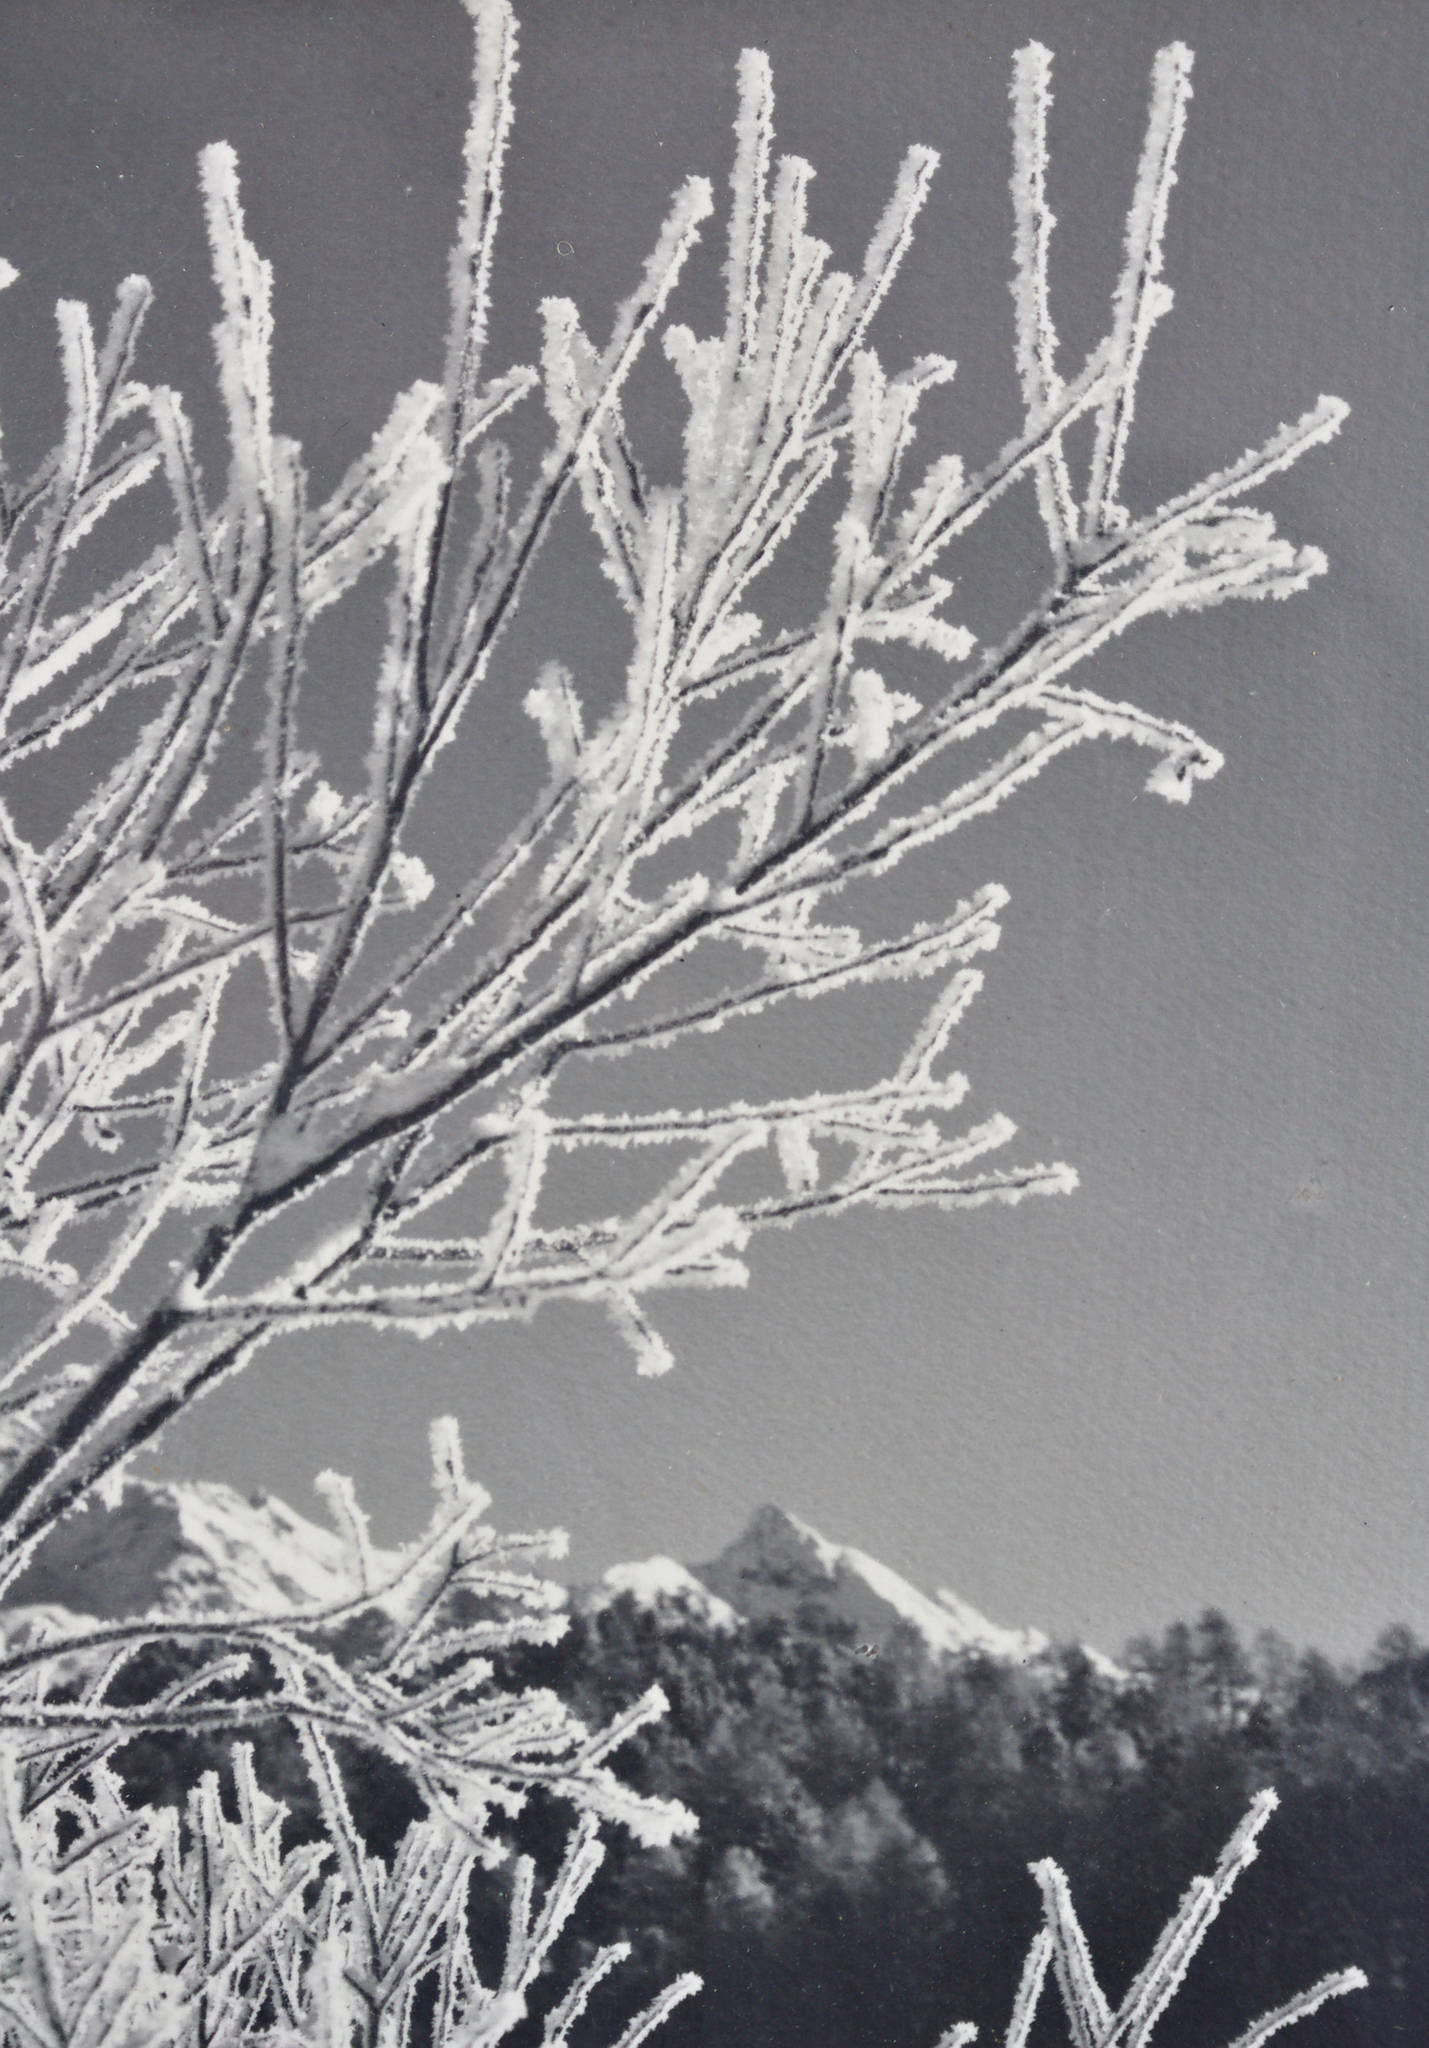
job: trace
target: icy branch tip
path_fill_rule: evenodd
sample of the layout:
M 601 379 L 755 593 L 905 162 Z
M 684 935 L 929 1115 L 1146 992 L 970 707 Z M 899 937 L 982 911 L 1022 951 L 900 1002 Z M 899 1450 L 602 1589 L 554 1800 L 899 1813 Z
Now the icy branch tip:
M 221 140 L 206 145 L 200 150 L 198 159 L 201 178 L 205 191 L 224 191 L 236 185 L 238 166 L 238 153 L 231 143 Z
M 508 0 L 461 0 L 466 13 L 479 28 L 494 26 L 504 30 L 516 28 L 515 19 Z

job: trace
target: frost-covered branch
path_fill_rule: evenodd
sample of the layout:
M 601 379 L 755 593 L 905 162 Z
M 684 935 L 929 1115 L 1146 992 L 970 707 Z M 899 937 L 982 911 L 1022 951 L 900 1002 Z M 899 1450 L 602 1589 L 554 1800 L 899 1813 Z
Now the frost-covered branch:
M 294 1844 L 286 1833 L 287 1809 L 263 1789 L 250 1747 L 237 1746 L 227 1779 L 207 1772 L 180 1808 L 131 1806 L 117 1773 L 102 1763 L 39 1808 L 24 1809 L 25 1766 L 12 1747 L 0 1749 L 0 2040 L 6 2048 L 109 2048 L 141 2040 L 174 2048 L 348 2048 L 411 2048 L 426 2040 L 495 2045 L 544 2011 L 546 2042 L 561 2048 L 596 1988 L 630 1953 L 624 1944 L 598 1951 L 557 1995 L 547 1981 L 561 1935 L 599 1870 L 604 1852 L 588 1821 L 578 1825 L 544 1885 L 528 1858 L 515 1865 L 507 1906 L 504 1954 L 489 1960 L 473 1940 L 467 1897 L 479 1860 L 468 1837 L 439 1812 L 411 1824 L 390 1861 L 373 1853 L 354 1825 L 331 1746 L 311 1731 L 304 1743 L 327 1829 L 326 1841 Z M 620 2043 L 639 2042 L 699 1981 L 686 1975 L 628 2024 Z
M 432 1432 L 436 1507 L 426 1535 L 396 1554 L 375 1555 L 349 1482 L 329 1473 L 320 1481 L 339 1537 L 332 1597 L 272 1614 L 165 1610 L 120 1622 L 56 1629 L 43 1614 L 0 1650 L 0 1735 L 22 1767 L 32 1804 L 52 1799 L 101 1759 L 145 1734 L 258 1732 L 283 1722 L 298 1729 L 314 1765 L 334 1737 L 380 1751 L 485 1855 L 496 1851 L 490 1817 L 516 1812 L 534 1789 L 552 1791 L 595 1820 L 618 1822 L 646 1840 L 664 1842 L 693 1823 L 677 1804 L 632 1794 L 609 1768 L 609 1753 L 665 1708 L 654 1689 L 605 1728 L 592 1733 L 549 1691 L 510 1692 L 497 1680 L 494 1660 L 516 1645 L 553 1641 L 565 1629 L 564 1590 L 530 1571 L 531 1559 L 561 1553 L 561 1536 L 498 1537 L 484 1520 L 489 1496 L 465 1475 L 455 1424 L 444 1420 Z M 156 1653 L 181 1675 L 164 1690 L 129 1691 L 137 1668 Z M 358 1620 L 368 1647 L 359 1657 L 335 1649 Z
M 1329 399 L 1159 505 L 1136 504 L 1135 403 L 1145 354 L 1170 306 L 1163 238 L 1190 93 L 1190 53 L 1162 52 L 1104 335 L 1079 364 L 1062 362 L 1050 286 L 1049 52 L 1022 51 L 1012 82 L 1012 352 L 1022 418 L 1001 449 L 927 446 L 923 401 L 955 377 L 947 354 L 888 365 L 877 317 L 926 213 L 937 157 L 910 149 L 865 250 L 845 269 L 809 226 L 810 165 L 776 153 L 769 61 L 743 54 L 714 332 L 682 321 L 675 296 L 717 209 L 703 176 L 678 188 L 633 291 L 605 322 L 561 298 L 542 303 L 539 362 L 492 363 L 491 293 L 517 65 L 509 0 L 470 0 L 475 69 L 442 362 L 402 393 L 333 492 L 317 492 L 272 386 L 273 272 L 246 229 L 236 154 L 217 142 L 199 160 L 217 303 L 214 393 L 185 396 L 137 367 L 149 285 L 125 278 L 103 338 L 79 301 L 57 307 L 62 414 L 55 446 L 27 479 L 0 474 L 0 1254 L 12 1347 L 0 1360 L 0 1595 L 60 1519 L 112 1486 L 176 1416 L 296 1329 L 468 1330 L 577 1300 L 606 1313 L 646 1374 L 673 1363 L 652 1313 L 662 1289 L 742 1285 L 758 1233 L 858 1209 L 965 1208 L 1072 1189 L 1070 1167 L 1019 1162 L 1010 1119 L 977 1106 L 954 1047 L 1009 903 L 995 882 L 941 888 L 938 916 L 896 925 L 866 885 L 1014 798 L 1085 741 L 1128 741 L 1150 756 L 1149 789 L 1184 802 L 1221 758 L 1188 724 L 1103 695 L 1075 670 L 1143 619 L 1299 590 L 1326 566 L 1250 496 L 1338 429 L 1345 407 Z M 592 1731 L 549 1692 L 503 1684 L 502 1653 L 558 1634 L 560 1593 L 528 1569 L 544 1540 L 493 1536 L 450 1424 L 433 1432 L 436 1512 L 418 1543 L 380 1555 L 349 1484 L 323 1476 L 339 1556 L 330 1599 L 272 1614 L 164 1611 L 94 1625 L 32 1615 L 0 1644 L 0 2044 L 496 2044 L 543 2007 L 545 2048 L 562 2048 L 624 1949 L 598 1950 L 554 1998 L 544 1986 L 554 1944 L 600 1863 L 599 1823 L 667 1843 L 691 1816 L 624 1787 L 610 1758 L 664 1703 L 656 1690 Z M 1015 2003 L 1007 2048 L 1025 2048 L 1050 1976 L 1079 2048 L 1142 2048 L 1256 1841 L 1266 1800 L 1183 1903 L 1119 2010 L 1102 1994 L 1061 1872 L 1038 1866 L 1045 1909 Z M 803 1002 L 848 1003 L 897 983 L 923 987 L 922 1018 L 854 1083 L 817 1070 L 727 1099 L 697 1085 L 702 1042 Z M 298 1745 L 323 1840 L 294 1846 L 244 1747 L 177 1812 L 128 1804 L 115 1764 L 137 1737 L 265 1735 L 279 1724 Z M 980 642 L 955 610 L 957 544 L 1017 492 L 1032 497 L 1047 539 L 1041 595 Z M 466 1903 L 473 1871 L 505 1854 L 505 1822 L 534 1791 L 573 1808 L 575 1831 L 544 1888 L 526 1860 L 512 1866 L 504 1956 L 478 1965 Z M 549 549 L 589 547 L 626 640 L 611 666 L 532 645 Z M 342 1759 L 356 1745 L 395 1763 L 426 1807 L 390 1860 L 373 1855 L 349 1809 Z M 537 771 L 515 800 L 481 782 L 475 848 L 443 843 L 444 778 L 510 742 L 520 706 Z M 375 617 L 367 669 L 341 678 L 361 760 L 317 747 L 327 611 Z M 608 1097 L 609 1063 L 679 1047 L 695 1089 Z M 654 396 L 684 409 L 679 463 L 663 474 L 636 431 Z M 1258 2044 L 1359 1980 L 1345 1971 L 1260 2019 L 1237 2048 Z M 789 601 L 780 562 L 817 539 L 830 565 L 823 590 Z M 635 2048 L 695 1984 L 680 1978 L 624 2030 Z
M 647 1372 L 670 1363 L 650 1307 L 662 1288 L 739 1285 L 757 1232 L 855 1208 L 961 1207 L 1071 1188 L 1070 1168 L 1010 1161 L 1011 1122 L 971 1103 L 952 1045 L 1007 903 L 996 884 L 967 885 L 951 914 L 897 929 L 858 888 L 1023 793 L 1074 745 L 1124 739 L 1151 755 L 1150 789 L 1183 802 L 1221 757 L 1186 724 L 1101 695 L 1073 671 L 1143 618 L 1298 590 L 1325 566 L 1317 550 L 1287 542 L 1250 494 L 1338 429 L 1345 408 L 1330 399 L 1160 505 L 1136 506 L 1134 398 L 1152 331 L 1170 307 L 1162 243 L 1189 93 L 1190 53 L 1163 52 L 1105 335 L 1081 363 L 1062 363 L 1050 290 L 1049 54 L 1035 46 L 1016 59 L 1012 100 L 1013 355 L 1023 418 L 1001 450 L 923 445 L 923 401 L 955 375 L 948 355 L 885 363 L 877 315 L 925 216 L 937 159 L 911 149 L 865 250 L 845 269 L 809 227 L 810 165 L 776 153 L 769 63 L 745 53 L 723 233 L 723 315 L 705 335 L 679 319 L 675 296 L 716 208 L 701 176 L 678 189 L 635 290 L 605 324 L 563 299 L 544 302 L 539 363 L 491 363 L 490 291 L 514 98 L 516 27 L 506 0 L 471 0 L 476 67 L 443 362 L 403 393 L 332 493 L 315 492 L 272 387 L 273 275 L 246 230 L 235 153 L 216 143 L 199 168 L 217 294 L 216 399 L 188 399 L 136 368 L 148 285 L 126 279 L 102 341 L 77 301 L 58 308 L 63 415 L 56 447 L 27 480 L 5 479 L 0 594 L 0 1254 L 18 1335 L 0 1366 L 0 1586 L 12 1582 L 45 1532 L 202 1394 L 299 1326 L 473 1327 L 574 1298 L 607 1311 Z M 840 1090 L 814 1070 L 781 1097 L 608 1108 L 600 1062 L 702 1041 L 801 1000 L 836 1003 L 891 982 L 927 983 L 926 1020 L 883 1070 Z M 1016 491 L 1033 496 L 1048 540 L 1043 594 L 983 644 L 955 613 L 956 544 Z M 545 551 L 588 544 L 608 581 L 626 652 L 608 673 L 515 654 L 511 620 L 540 606 Z M 387 603 L 368 667 L 360 767 L 315 752 L 313 706 L 326 685 L 317 621 L 372 586 Z M 483 846 L 457 863 L 441 841 L 442 777 L 521 707 L 543 768 L 518 804 L 482 797 Z M 828 544 L 827 586 L 792 616 L 777 571 L 792 536 Z M 650 397 L 684 408 L 678 474 L 658 475 L 635 427 Z M 325 1686 L 300 1659 L 288 1673 L 316 1728 Z M 205 474 L 196 423 L 225 435 L 223 475 Z M 97 785 L 63 769 L 80 748 L 109 762 Z M 90 535 L 108 521 L 107 549 L 84 597 Z M 113 543 L 142 502 L 128 565 Z
M 1072 2048 L 1146 2048 L 1153 2030 L 1182 1987 L 1189 1966 L 1238 1879 L 1258 1853 L 1258 1838 L 1279 1804 L 1275 1792 L 1258 1792 L 1211 1874 L 1194 1878 L 1119 2006 L 1113 2009 L 1098 1979 L 1065 1872 L 1050 1858 L 1031 1866 L 1043 1899 L 1042 1922 L 1029 1947 L 1004 2042 L 1006 2048 L 1025 2048 L 1050 1977 L 1055 1984 Z M 1313 2014 L 1330 2000 L 1367 1987 L 1362 1970 L 1350 1968 L 1330 1974 L 1251 2024 L 1235 2043 L 1235 2048 L 1254 2048 L 1279 2030 Z M 977 2038 L 978 2028 L 964 2021 L 945 2031 L 937 2048 L 965 2048 Z

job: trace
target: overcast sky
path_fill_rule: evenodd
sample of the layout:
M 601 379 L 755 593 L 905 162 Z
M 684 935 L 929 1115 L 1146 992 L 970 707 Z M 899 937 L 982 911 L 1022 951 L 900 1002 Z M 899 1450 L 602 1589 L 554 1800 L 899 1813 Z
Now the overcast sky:
M 1086 344 L 1111 279 L 1154 49 L 1177 36 L 1196 50 L 1195 96 L 1167 251 L 1178 306 L 1155 341 L 1127 478 L 1134 506 L 1183 488 L 1330 390 L 1354 407 L 1346 434 L 1263 495 L 1291 537 L 1325 547 L 1332 572 L 1303 597 L 1142 629 L 1087 681 L 1193 723 L 1228 759 L 1184 812 L 1144 796 L 1145 756 L 1089 749 L 897 887 L 909 918 L 992 878 L 1012 889 L 1004 940 L 959 1046 L 978 1108 L 1016 1117 L 1023 1159 L 1069 1158 L 1083 1175 L 1075 1198 L 971 1215 L 867 1215 L 762 1243 L 748 1294 L 674 1297 L 659 1310 L 680 1365 L 664 1382 L 641 1382 L 603 1320 L 561 1310 L 527 1329 L 440 1338 L 395 1355 L 354 1338 L 277 1348 L 168 1440 L 162 1470 L 275 1488 L 305 1510 L 320 1466 L 352 1470 L 386 1538 L 422 1518 L 425 1418 L 454 1409 L 505 1525 L 568 1524 L 580 1573 L 657 1549 L 698 1561 L 772 1498 L 930 1587 L 945 1583 L 996 1617 L 1107 1644 L 1216 1602 L 1243 1622 L 1351 1653 L 1399 1618 L 1429 1634 L 1426 1114 L 1429 417 L 1426 413 L 1429 13 L 1417 0 L 1098 0 L 526 0 L 497 347 L 529 356 L 542 295 L 569 292 L 595 325 L 632 285 L 669 191 L 686 171 L 727 172 L 734 60 L 753 41 L 773 58 L 780 142 L 816 165 L 815 227 L 853 262 L 911 141 L 943 152 L 935 195 L 878 337 L 889 367 L 936 347 L 962 364 L 944 415 L 956 447 L 981 461 L 1012 428 L 1006 86 L 1013 48 L 1036 35 L 1058 56 L 1053 142 L 1062 328 Z M 365 441 L 399 383 L 438 370 L 446 239 L 453 222 L 468 63 L 465 17 L 449 0 L 6 0 L 0 12 L 0 250 L 23 274 L 0 308 L 5 433 L 33 453 L 53 395 L 51 302 L 62 293 L 104 302 L 132 269 L 156 283 L 144 374 L 200 386 L 213 314 L 192 166 L 200 145 L 223 136 L 239 149 L 250 228 L 278 271 L 278 418 L 329 482 Z M 830 1056 L 870 1079 L 887 1053 L 866 1014 Z M 553 634 L 582 627 L 580 587 L 549 594 Z

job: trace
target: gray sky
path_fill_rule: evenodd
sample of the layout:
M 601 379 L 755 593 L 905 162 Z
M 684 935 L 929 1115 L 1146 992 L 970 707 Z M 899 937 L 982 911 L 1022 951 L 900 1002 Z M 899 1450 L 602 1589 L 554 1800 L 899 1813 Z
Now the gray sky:
M 1262 495 L 1292 538 L 1325 547 L 1332 573 L 1297 599 L 1141 629 L 1088 681 L 1193 723 L 1228 759 L 1183 813 L 1143 796 L 1144 757 L 1090 749 L 896 885 L 894 910 L 910 918 L 990 878 L 1013 890 L 1003 943 L 958 1047 L 978 1108 L 1015 1116 L 1022 1159 L 1070 1158 L 1084 1178 L 1074 1199 L 969 1215 L 863 1216 L 763 1242 L 748 1294 L 669 1297 L 658 1316 L 681 1361 L 668 1380 L 642 1383 L 602 1319 L 561 1311 L 527 1329 L 437 1339 L 393 1356 L 358 1338 L 277 1348 L 168 1440 L 163 1470 L 272 1486 L 305 1510 L 320 1466 L 352 1470 L 386 1538 L 421 1517 L 426 1417 L 454 1409 L 505 1525 L 568 1524 L 580 1572 L 652 1550 L 709 1556 L 769 1497 L 928 1585 L 947 1584 L 994 1615 L 1108 1643 L 1207 1605 L 1347 1653 L 1399 1618 L 1429 1633 L 1425 1050 L 1429 581 L 1425 576 L 1429 11 L 1409 0 L 1352 9 L 1334 0 L 1097 0 L 526 0 L 496 347 L 529 357 L 540 296 L 569 292 L 596 326 L 632 284 L 672 186 L 688 171 L 727 172 L 734 59 L 752 41 L 772 55 L 780 141 L 816 165 L 815 227 L 853 261 L 910 141 L 944 152 L 933 201 L 878 336 L 889 366 L 936 347 L 962 364 L 945 413 L 954 446 L 979 461 L 1011 430 L 1007 81 L 1013 48 L 1036 35 L 1058 55 L 1053 138 L 1061 328 L 1072 346 L 1090 341 L 1112 276 L 1154 49 L 1178 35 L 1198 53 L 1191 121 L 1167 248 L 1177 307 L 1154 342 L 1127 479 L 1133 505 L 1183 488 L 1331 390 L 1355 409 L 1345 436 Z M 224 136 L 239 149 L 250 229 L 277 269 L 279 420 L 329 482 L 367 437 L 397 385 L 436 370 L 468 65 L 464 16 L 439 0 L 8 0 L 0 14 L 0 247 L 24 278 L 0 307 L 5 432 L 33 454 L 53 389 L 51 303 L 62 292 L 102 304 L 131 269 L 156 283 L 145 373 L 201 387 L 213 314 L 193 167 L 200 144 Z M 825 1057 L 872 1079 L 887 1021 L 862 1012 L 836 1043 L 803 1005 L 811 1080 Z M 553 588 L 552 631 L 583 631 L 584 588 Z M 968 581 L 969 623 L 998 590 L 987 567 Z M 510 763 L 473 763 L 476 792 Z M 512 654 L 512 704 L 531 679 Z

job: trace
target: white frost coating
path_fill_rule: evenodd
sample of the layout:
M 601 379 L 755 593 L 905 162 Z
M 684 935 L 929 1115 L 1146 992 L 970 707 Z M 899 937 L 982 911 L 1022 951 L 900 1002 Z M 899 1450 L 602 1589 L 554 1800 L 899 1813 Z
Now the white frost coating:
M 616 1327 L 634 1355 L 637 1373 L 643 1377 L 661 1377 L 673 1368 L 674 1358 L 666 1341 L 652 1325 L 632 1289 L 613 1286 L 606 1291 L 605 1298 Z
M 1107 392 L 1099 412 L 1084 528 L 1086 537 L 1127 526 L 1129 517 L 1117 499 L 1134 407 L 1137 378 L 1153 326 L 1171 307 L 1171 294 L 1160 279 L 1169 200 L 1191 92 L 1192 53 L 1179 42 L 1159 51 L 1153 68 L 1151 109 L 1134 195 L 1126 226 L 1124 266 L 1113 297 L 1112 324 L 1108 347 Z
M 215 279 L 224 315 L 213 331 L 220 385 L 227 414 L 236 481 L 242 499 L 270 500 L 273 486 L 270 366 L 272 338 L 272 270 L 247 239 L 239 196 L 236 152 L 227 143 L 217 143 L 200 153 L 200 170 Z
M 777 1155 L 790 1193 L 796 1195 L 808 1194 L 817 1186 L 819 1178 L 819 1158 L 811 1130 L 805 1122 L 780 1121 L 775 1134 Z
M 309 797 L 306 814 L 306 822 L 310 830 L 319 833 L 329 830 L 336 822 L 343 809 L 343 801 L 339 793 L 324 780 L 320 780 L 313 789 Z
M 1089 1945 L 1077 1917 L 1065 1873 L 1050 1859 L 1031 1866 L 1043 1898 L 1043 1923 L 1029 1952 L 1008 2035 L 1008 2048 L 1023 2048 L 1049 1976 L 1055 1983 L 1074 2037 L 1088 2048 L 1111 2048 L 1115 2042 L 1145 2048 L 1154 2026 L 1180 1988 L 1195 1955 L 1241 1874 L 1257 1854 L 1257 1839 L 1279 1803 L 1274 1791 L 1256 1793 L 1246 1816 L 1225 1847 L 1211 1876 L 1194 1877 L 1119 2006 L 1113 2008 L 1096 1976 Z M 1329 1975 L 1282 2006 L 1262 2016 L 1241 2036 L 1236 2048 L 1255 2048 L 1279 2029 L 1313 2013 L 1328 2000 L 1365 1987 L 1364 1972 L 1351 1969 Z
M 847 731 L 847 741 L 859 766 L 866 767 L 879 760 L 886 754 L 897 724 L 913 716 L 922 708 L 918 699 L 905 692 L 890 691 L 880 675 L 872 669 L 858 669 L 851 675 L 849 686 L 852 715 Z
M 418 856 L 399 850 L 391 856 L 389 871 L 402 906 L 413 910 L 428 899 L 435 886 L 435 878 L 424 862 Z
M 565 779 L 574 771 L 583 739 L 583 723 L 579 702 L 575 695 L 569 671 L 558 662 L 548 665 L 524 699 L 524 707 L 539 727 L 547 748 L 552 774 L 558 779 Z
M 466 1927 L 472 1878 L 495 1857 L 489 1806 L 433 1796 L 432 1810 L 408 1829 L 391 1863 L 364 1853 L 327 1733 L 314 1723 L 302 1731 L 301 1744 L 327 1839 L 285 1844 L 286 1808 L 261 1789 L 247 1743 L 234 1752 L 231 1799 L 209 1773 L 182 1807 L 133 1810 L 120 1777 L 102 1761 L 42 1803 L 25 1801 L 19 1745 L 7 1738 L 0 1806 L 0 1881 L 17 1903 L 4 1928 L 5 2010 L 14 2038 L 52 2043 L 214 2040 L 330 2044 L 361 2036 L 380 1988 L 385 2006 L 383 2039 L 400 2048 L 422 2037 L 413 2006 L 442 2040 L 497 2047 L 535 2002 L 548 2003 L 553 1950 L 603 1861 L 592 1822 L 579 1822 L 543 1883 L 528 1858 L 517 1859 L 509 1882 L 502 1970 L 489 1983 L 476 1965 Z M 557 2048 L 597 1982 L 629 1952 L 616 1947 L 585 1967 L 546 2025 L 546 2039 Z M 625 2032 L 637 2041 L 699 1980 L 683 1977 L 657 1997 Z M 257 2023 L 276 2007 L 285 2017 L 277 2029 Z M 212 2029 L 216 1996 L 222 2000 L 220 2029 Z
M 1338 432 L 1345 408 L 1326 398 L 1226 467 L 1138 510 L 1132 427 L 1137 376 L 1170 294 L 1161 276 L 1167 207 L 1188 98 L 1189 54 L 1162 53 L 1107 332 L 1083 365 L 1060 368 L 1049 278 L 1048 54 L 1019 57 L 1013 89 L 1013 350 L 1024 417 L 1001 450 L 928 446 L 926 398 L 954 375 L 943 353 L 896 367 L 875 318 L 910 250 L 935 158 L 910 150 L 866 248 L 843 268 L 809 226 L 810 165 L 776 152 L 768 59 L 741 60 L 720 307 L 705 334 L 666 313 L 714 202 L 703 177 L 680 186 L 633 291 L 599 334 L 568 301 L 546 303 L 543 364 L 490 363 L 495 241 L 514 106 L 515 22 L 506 0 L 469 0 L 477 55 L 443 359 L 397 397 L 336 489 L 322 498 L 279 422 L 272 384 L 273 276 L 244 225 L 234 151 L 208 148 L 199 169 L 218 300 L 215 371 L 229 445 L 221 476 L 202 475 L 186 401 L 135 369 L 149 287 L 127 278 L 102 333 L 78 300 L 57 310 L 63 400 L 51 455 L 5 502 L 12 523 L 0 578 L 0 1259 L 24 1299 L 0 1371 L 0 1587 L 101 1482 L 116 1488 L 170 1418 L 288 1332 L 348 1324 L 421 1335 L 532 1315 L 549 1300 L 605 1311 L 643 1374 L 670 1369 L 657 1292 L 743 1285 L 761 1232 L 855 1210 L 1010 1204 L 1074 1187 L 1069 1166 L 1016 1161 L 1011 1121 L 978 1105 L 953 1047 L 1007 902 L 1003 890 L 953 879 L 930 917 L 905 925 L 868 883 L 1020 795 L 1075 745 L 1126 740 L 1148 756 L 1152 791 L 1183 802 L 1221 760 L 1187 725 L 1098 695 L 1073 673 L 1140 620 L 1295 592 L 1326 566 L 1250 501 L 1259 485 Z M 285 1700 L 324 1770 L 310 1697 L 478 1815 L 541 1776 L 593 1812 L 659 1835 L 680 1823 L 624 1794 L 598 1747 L 535 1697 L 473 1734 L 471 1698 L 422 1716 L 381 1689 L 423 1674 L 443 1571 L 474 1584 L 499 1553 L 447 1434 L 437 1445 L 438 1517 L 382 1595 L 403 1647 L 387 1675 L 349 1693 L 305 1638 Z M 862 1037 L 867 1069 L 824 1068 L 821 1028 L 795 1039 L 798 1073 L 669 1101 L 656 1062 L 611 1109 L 592 1061 L 686 1042 L 694 1077 L 704 1034 L 729 1033 L 727 1072 L 758 1061 L 758 1025 L 793 998 L 837 1011 L 892 982 L 923 984 L 922 1016 Z M 1036 496 L 1051 566 L 1043 596 L 977 640 L 958 614 L 955 543 L 1017 490 Z M 557 660 L 527 602 L 550 585 L 531 565 L 587 532 L 612 611 Z M 495 802 L 443 833 L 462 762 L 505 743 L 514 688 L 545 744 L 524 813 Z M 359 1590 L 383 1577 L 353 1502 L 335 1490 L 342 1570 Z M 684 409 L 678 454 L 652 476 L 641 431 L 653 397 Z M 34 1770 L 75 1700 L 37 1680 Z M 497 430 L 515 405 L 546 412 L 544 451 L 512 451 Z M 337 690 L 351 745 L 312 755 Z M 28 803 L 30 763 L 42 752 L 52 803 Z M 861 1559 L 868 1599 L 908 1602 Z M 354 626 L 328 636 L 321 615 L 351 601 Z M 550 1610 L 510 1566 L 522 1610 Z
M 1050 308 L 1048 254 L 1054 219 L 1047 202 L 1047 116 L 1050 103 L 1051 52 L 1034 42 L 1016 55 L 1012 90 L 1014 159 L 1012 189 L 1015 217 L 1013 294 L 1016 319 L 1017 366 L 1029 422 L 1039 422 L 1050 414 L 1063 390 L 1056 368 L 1057 338 Z M 1039 508 L 1058 568 L 1064 572 L 1075 516 L 1071 481 L 1060 438 L 1051 439 L 1036 465 Z
M 463 151 L 466 171 L 458 233 L 452 250 L 449 280 L 450 317 L 443 388 L 452 411 L 454 433 L 459 436 L 477 402 L 489 311 L 491 269 L 501 205 L 503 165 L 514 111 L 512 84 L 516 68 L 516 21 L 505 0 L 463 0 L 474 26 L 472 107 Z

